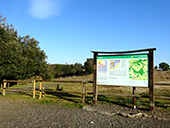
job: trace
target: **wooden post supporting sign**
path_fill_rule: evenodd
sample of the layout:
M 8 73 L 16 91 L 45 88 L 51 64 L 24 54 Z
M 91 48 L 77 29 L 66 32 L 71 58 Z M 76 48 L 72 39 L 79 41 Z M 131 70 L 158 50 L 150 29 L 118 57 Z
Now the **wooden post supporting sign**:
M 136 109 L 136 98 L 137 97 L 133 97 L 133 108 Z M 136 91 L 136 87 L 133 87 L 133 96 L 135 96 L 136 92 L 134 91 Z
M 96 76 L 97 62 L 97 57 L 98 53 L 94 53 L 94 66 L 93 79 L 93 104 L 97 104 L 97 87 L 96 82 L 97 74 Z
M 153 50 L 149 50 L 149 90 L 150 104 L 150 110 L 154 110 L 154 86 L 153 71 Z

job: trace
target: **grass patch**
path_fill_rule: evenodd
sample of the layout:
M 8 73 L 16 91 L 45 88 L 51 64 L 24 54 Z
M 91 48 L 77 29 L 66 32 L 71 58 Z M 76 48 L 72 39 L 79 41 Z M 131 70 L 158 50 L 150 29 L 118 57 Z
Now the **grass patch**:
M 8 88 L 18 88 L 22 87 L 22 88 L 26 87 L 30 87 L 33 86 L 33 83 L 22 83 L 24 84 L 14 85 Z
M 44 99 L 40 101 L 39 102 L 39 103 L 46 104 L 59 104 L 59 100 L 53 101 L 55 100 L 48 99 Z

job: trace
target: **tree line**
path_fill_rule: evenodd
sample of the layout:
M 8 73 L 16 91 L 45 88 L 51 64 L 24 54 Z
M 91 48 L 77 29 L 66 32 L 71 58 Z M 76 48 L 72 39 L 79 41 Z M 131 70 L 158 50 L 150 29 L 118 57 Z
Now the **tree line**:
M 53 69 L 55 73 L 55 77 L 64 76 L 80 75 L 83 74 L 89 74 L 93 73 L 93 59 L 91 58 L 87 58 L 86 62 L 85 62 L 83 66 L 81 63 L 69 64 L 56 64 L 52 65 Z

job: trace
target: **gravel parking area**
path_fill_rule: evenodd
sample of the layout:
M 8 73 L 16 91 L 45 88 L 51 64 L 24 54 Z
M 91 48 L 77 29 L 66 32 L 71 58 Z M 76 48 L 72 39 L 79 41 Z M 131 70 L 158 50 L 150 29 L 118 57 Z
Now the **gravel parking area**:
M 165 120 L 160 120 L 156 118 L 147 117 L 135 118 L 131 118 L 118 115 L 111 115 L 104 113 L 103 112 L 122 111 L 124 110 L 120 107 L 117 107 L 117 109 L 120 108 L 119 110 L 115 110 L 114 106 L 106 105 L 101 105 L 90 107 L 92 106 L 84 107 L 87 108 L 91 108 L 91 111 L 84 109 L 73 108 L 61 107 L 60 105 L 48 104 L 41 104 L 33 102 L 29 100 L 13 100 L 9 98 L 1 96 L 0 97 L 0 127 L 3 128 L 25 128 L 23 127 L 30 128 L 36 128 L 34 127 L 46 128 L 69 127 L 71 128 L 76 127 L 80 127 L 84 128 L 89 127 L 95 127 L 100 128 L 107 127 L 154 127 L 152 128 L 159 127 L 170 127 L 170 121 L 169 119 Z M 169 117 L 169 113 L 166 113 L 166 117 L 170 118 Z

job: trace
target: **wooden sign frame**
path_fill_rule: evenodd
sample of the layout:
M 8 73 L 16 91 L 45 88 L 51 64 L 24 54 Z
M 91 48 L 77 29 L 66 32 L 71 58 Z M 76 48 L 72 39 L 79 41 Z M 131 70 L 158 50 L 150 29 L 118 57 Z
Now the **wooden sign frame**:
M 149 71 L 149 78 L 148 76 L 149 82 L 149 95 L 150 99 L 149 97 L 150 101 L 150 110 L 154 110 L 155 105 L 154 104 L 154 83 L 153 68 L 153 62 L 154 58 L 153 60 L 154 56 L 153 51 L 157 49 L 155 48 L 151 48 L 149 49 L 144 49 L 129 51 L 125 51 L 111 52 L 107 52 L 95 51 L 91 51 L 94 55 L 94 65 L 93 80 L 93 104 L 97 104 L 97 83 L 96 85 L 97 80 L 97 76 L 96 72 L 97 68 L 97 56 L 100 54 L 114 54 L 114 55 L 118 54 L 129 55 L 131 53 L 147 52 L 150 52 L 146 54 L 148 54 L 148 58 L 149 64 L 148 63 Z

